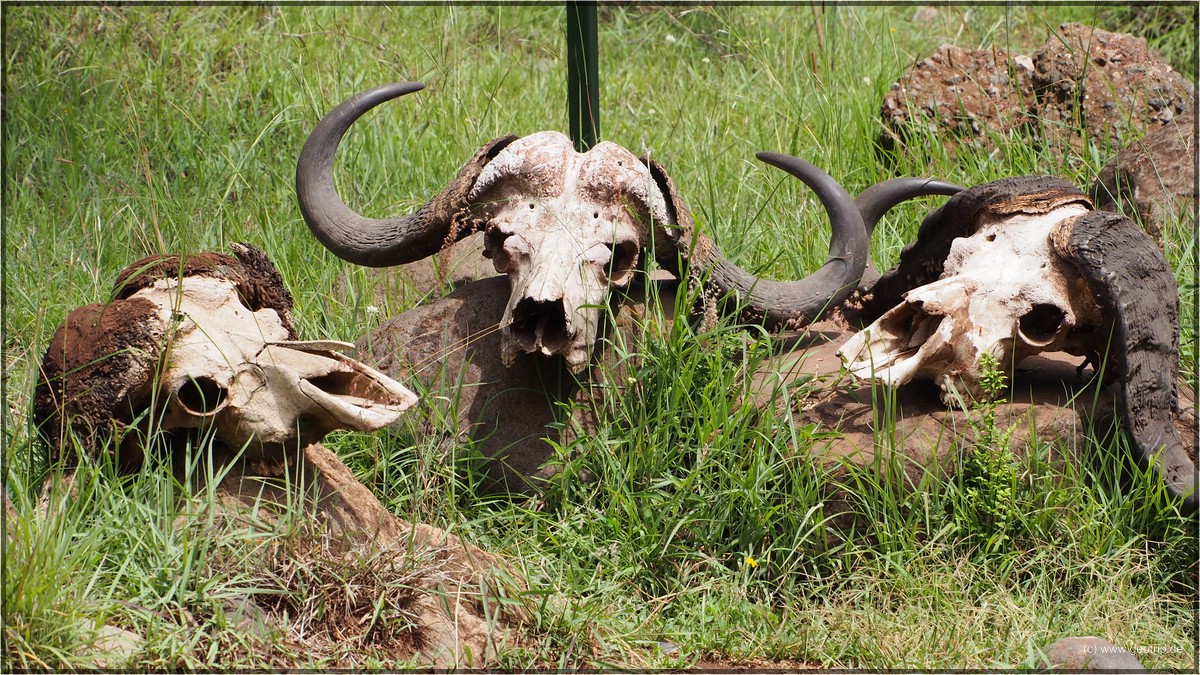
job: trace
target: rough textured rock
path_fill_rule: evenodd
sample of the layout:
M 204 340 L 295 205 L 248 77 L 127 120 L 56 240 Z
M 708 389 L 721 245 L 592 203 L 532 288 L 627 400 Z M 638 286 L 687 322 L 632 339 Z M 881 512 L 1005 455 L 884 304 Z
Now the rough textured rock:
M 127 664 L 143 646 L 145 640 L 139 635 L 131 631 L 110 625 L 102 625 L 95 630 L 94 637 L 91 643 L 89 655 L 93 660 L 91 666 L 98 670 L 116 669 Z
M 1179 224 L 1186 233 L 1195 229 L 1194 217 L 1197 194 L 1195 167 L 1197 156 L 1195 111 L 1189 107 L 1171 122 L 1150 131 L 1142 138 L 1127 145 L 1101 170 L 1091 190 L 1092 199 L 1098 209 L 1123 212 L 1139 221 L 1143 227 L 1162 246 L 1165 232 Z
M 1155 127 L 1163 125 L 1193 106 L 1194 88 L 1166 62 L 1150 53 L 1145 40 L 1129 35 L 1105 31 L 1079 24 L 1065 24 L 1041 46 L 1034 57 L 1033 83 L 1039 102 L 1039 114 L 1047 141 L 1065 143 L 1076 149 L 1082 147 L 1077 129 L 1084 128 L 1090 141 L 1098 147 L 1115 149 Z
M 1145 668 L 1133 654 L 1103 639 L 1096 637 L 1069 637 L 1057 640 L 1044 651 L 1047 662 L 1057 670 L 1070 671 L 1104 671 L 1145 672 Z
M 947 137 L 966 140 L 992 147 L 992 135 L 1007 138 L 1011 135 L 1025 136 L 1033 133 L 1031 112 L 1035 106 L 1031 75 L 1033 67 L 1027 58 L 1014 58 L 1004 49 L 970 50 L 951 45 L 942 45 L 930 56 L 917 62 L 903 78 L 893 84 L 882 105 L 884 131 L 880 140 L 884 149 L 891 150 L 908 138 Z
M 1018 134 L 1028 141 L 1058 151 L 1080 151 L 1084 138 L 1104 151 L 1114 150 L 1150 130 L 1167 124 L 1193 106 L 1195 87 L 1149 51 L 1144 39 L 1076 24 L 1063 24 L 1031 57 L 995 49 L 974 51 L 946 44 L 916 64 L 895 83 L 880 107 L 884 129 L 879 141 L 884 149 L 894 149 L 911 140 L 936 136 L 953 153 L 961 143 L 992 150 L 999 146 L 992 140 Z

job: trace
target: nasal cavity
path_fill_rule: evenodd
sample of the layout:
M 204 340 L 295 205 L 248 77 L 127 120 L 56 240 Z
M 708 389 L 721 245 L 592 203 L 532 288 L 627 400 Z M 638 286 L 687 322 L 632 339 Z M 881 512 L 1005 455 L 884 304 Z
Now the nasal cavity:
M 889 340 L 889 349 L 899 352 L 905 352 L 918 349 L 925 344 L 940 326 L 945 317 L 926 312 L 920 300 L 900 305 L 887 313 L 881 319 L 879 324 L 882 336 Z
M 386 405 L 394 405 L 401 402 L 375 380 L 355 371 L 334 370 L 323 375 L 305 378 L 311 384 L 321 391 L 337 398 L 348 404 L 367 407 L 374 403 Z
M 526 298 L 519 301 L 512 314 L 511 332 L 521 349 L 527 352 L 535 351 L 540 347 L 545 353 L 555 354 L 566 345 L 570 337 L 568 332 L 565 308 L 561 300 L 541 301 Z

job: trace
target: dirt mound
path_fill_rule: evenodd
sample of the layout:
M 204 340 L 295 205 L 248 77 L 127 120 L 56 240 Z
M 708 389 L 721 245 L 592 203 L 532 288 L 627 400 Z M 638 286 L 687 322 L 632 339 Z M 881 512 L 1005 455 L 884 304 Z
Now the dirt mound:
M 286 527 L 279 514 L 297 518 L 296 500 L 303 500 L 298 534 L 276 539 L 262 554 L 261 566 L 295 592 L 250 597 L 234 606 L 238 615 L 263 630 L 278 631 L 310 658 L 328 658 L 341 667 L 359 667 L 366 657 L 437 668 L 482 667 L 491 664 L 499 646 L 514 642 L 513 628 L 521 619 L 502 598 L 523 586 L 508 564 L 444 531 L 428 525 L 408 523 L 389 513 L 366 487 L 359 483 L 334 453 L 319 445 L 310 445 L 298 457 L 285 461 L 258 461 L 236 466 L 218 488 L 220 511 L 215 517 L 230 526 L 248 529 Z

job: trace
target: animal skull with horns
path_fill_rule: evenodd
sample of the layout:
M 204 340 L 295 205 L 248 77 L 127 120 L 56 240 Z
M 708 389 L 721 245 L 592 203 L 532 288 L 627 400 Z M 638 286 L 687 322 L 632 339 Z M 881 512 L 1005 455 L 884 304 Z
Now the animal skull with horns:
M 828 259 L 816 273 L 796 282 L 762 280 L 731 263 L 707 236 L 695 230 L 691 216 L 669 176 L 657 162 L 639 158 L 616 144 L 603 141 L 584 153 L 576 152 L 568 138 L 552 130 L 523 137 L 507 136 L 486 143 L 443 191 L 414 213 L 397 218 L 377 219 L 362 216 L 345 205 L 333 185 L 332 164 L 339 142 L 352 123 L 376 105 L 423 88 L 420 83 L 396 83 L 363 92 L 342 103 L 317 124 L 300 154 L 296 178 L 297 196 L 304 219 L 318 239 L 337 256 L 359 265 L 379 267 L 409 263 L 432 255 L 445 246 L 482 229 L 485 251 L 497 271 L 510 277 L 511 293 L 501 321 L 501 356 L 508 366 L 520 352 L 562 357 L 576 374 L 588 364 L 610 290 L 628 285 L 645 250 L 678 279 L 684 271 L 703 282 L 710 293 L 739 308 L 745 316 L 772 328 L 802 326 L 842 301 L 854 290 L 867 264 L 869 227 L 862 214 L 880 214 L 899 201 L 926 194 L 951 194 L 960 188 L 943 183 L 911 179 L 888 181 L 856 201 L 832 178 L 805 161 L 776 153 L 758 153 L 758 158 L 795 176 L 812 188 L 830 215 L 832 234 Z
M 891 386 L 903 385 L 921 372 L 934 378 L 947 405 L 961 404 L 983 396 L 981 360 L 988 355 L 1007 370 L 1035 353 L 1059 351 L 1085 357 L 1105 380 L 1118 386 L 1119 411 L 1141 464 L 1155 468 L 1172 496 L 1182 499 L 1188 512 L 1197 509 L 1196 470 L 1176 429 L 1179 328 L 1178 291 L 1174 274 L 1154 241 L 1134 222 L 1116 214 L 1094 211 L 1088 197 L 1066 181 L 1050 177 L 1019 177 L 1000 180 L 961 191 L 924 219 L 915 242 L 904 249 L 899 263 L 869 290 L 858 317 L 867 327 L 844 343 L 839 353 L 848 370 Z

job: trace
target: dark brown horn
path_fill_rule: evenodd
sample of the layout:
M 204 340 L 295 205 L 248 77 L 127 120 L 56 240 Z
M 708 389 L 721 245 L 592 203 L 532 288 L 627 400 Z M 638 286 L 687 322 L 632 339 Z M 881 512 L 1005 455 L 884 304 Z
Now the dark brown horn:
M 891 209 L 902 202 L 921 197 L 938 195 L 951 196 L 963 190 L 961 186 L 925 178 L 904 177 L 886 180 L 868 188 L 855 197 L 855 205 L 863 218 L 869 240 L 879 220 Z M 866 291 L 877 283 L 881 275 L 869 259 L 858 285 L 860 290 Z
M 883 181 L 866 189 L 855 198 L 855 205 L 862 216 L 868 236 L 870 236 L 878 222 L 889 210 L 903 202 L 920 197 L 937 195 L 952 196 L 964 190 L 962 186 L 926 178 L 903 177 Z
M 1176 380 L 1179 357 L 1179 325 L 1178 286 L 1174 275 L 1154 241 L 1127 217 L 1105 212 L 1093 212 L 1059 223 L 1050 234 L 1056 253 L 1075 267 L 1090 286 L 1109 324 L 1098 331 L 1098 352 L 1108 354 L 1106 376 L 1114 377 L 1119 388 L 1118 411 L 1141 466 L 1150 467 L 1163 479 L 1168 494 L 1181 501 L 1188 515 L 1197 510 L 1196 467 L 1186 453 L 1173 421 L 1178 407 Z
M 659 166 L 650 161 L 652 173 L 668 198 L 674 222 L 658 228 L 655 233 L 655 254 L 660 264 L 678 276 L 680 260 L 685 265 L 688 273 L 700 279 L 720 297 L 736 300 L 745 320 L 762 324 L 769 329 L 792 328 L 808 324 L 851 293 L 866 264 L 868 249 L 867 235 L 862 218 L 846 190 L 829 176 L 806 161 L 783 154 L 760 152 L 756 156 L 762 161 L 785 170 L 805 182 L 817 195 L 829 214 L 832 231 L 829 257 L 819 270 L 802 280 L 790 282 L 766 280 L 748 273 L 727 259 L 708 236 L 697 231 L 673 184 Z
M 670 177 L 656 162 L 643 158 L 668 201 L 669 223 L 661 224 L 654 232 L 653 250 L 659 265 L 679 277 L 681 261 L 722 297 L 732 295 L 742 301 L 744 318 L 762 323 L 771 329 L 797 327 L 815 320 L 826 310 L 838 304 L 851 293 L 867 264 L 870 232 L 881 217 L 894 206 L 909 199 L 930 195 L 952 195 L 962 190 L 960 186 L 922 178 L 903 178 L 884 181 L 866 190 L 854 201 L 843 187 L 822 171 L 804 160 L 782 154 L 761 152 L 756 155 L 760 160 L 789 172 L 811 187 L 828 211 L 833 232 L 829 255 L 821 269 L 803 280 L 792 282 L 779 282 L 761 279 L 732 264 L 706 235 L 696 232 L 690 215 Z
M 333 183 L 333 160 L 338 146 L 347 129 L 367 111 L 384 102 L 423 89 L 422 83 L 404 82 L 380 86 L 356 95 L 339 105 L 319 122 L 308 138 L 299 156 L 296 174 L 297 197 L 303 217 L 318 240 L 339 257 L 356 264 L 375 267 L 391 266 L 419 260 L 434 254 L 445 245 L 473 233 L 476 223 L 469 223 L 469 203 L 466 196 L 483 167 L 505 146 L 518 137 L 512 136 L 498 138 L 485 145 L 460 172 L 446 189 L 416 212 L 402 217 L 383 219 L 367 218 L 351 210 L 340 198 Z

